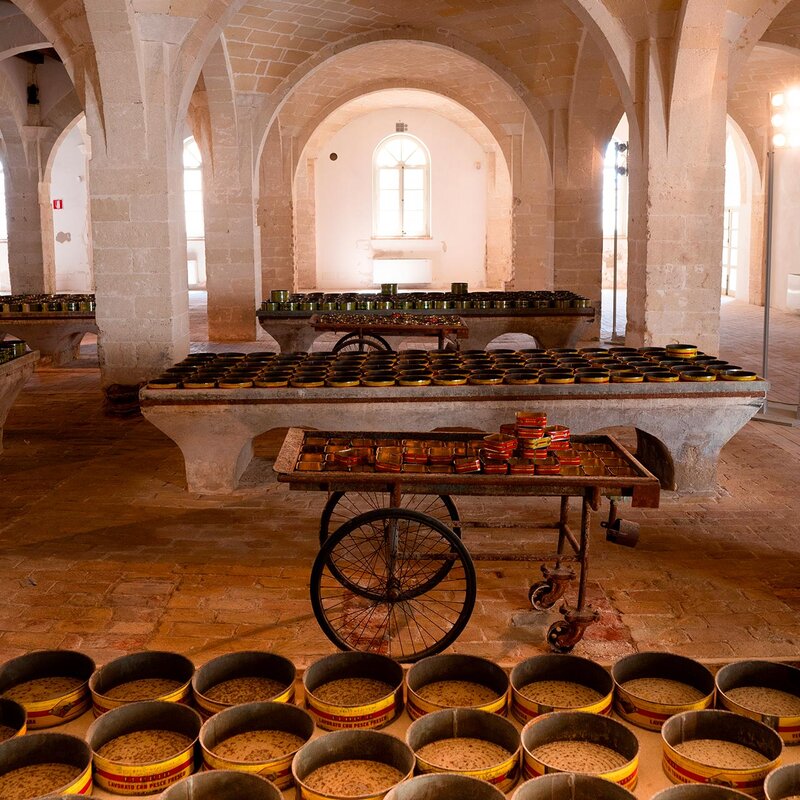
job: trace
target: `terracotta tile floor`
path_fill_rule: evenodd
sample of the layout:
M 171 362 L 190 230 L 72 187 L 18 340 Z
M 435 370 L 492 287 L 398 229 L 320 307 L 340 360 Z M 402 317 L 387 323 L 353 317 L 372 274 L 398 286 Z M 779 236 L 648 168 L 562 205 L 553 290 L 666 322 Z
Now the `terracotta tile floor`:
M 276 482 L 270 466 L 283 434 L 276 431 L 257 440 L 257 455 L 239 491 L 222 499 L 189 495 L 185 491 L 181 456 L 176 446 L 142 418 L 123 421 L 102 416 L 98 371 L 84 358 L 72 369 L 41 369 L 29 383 L 9 415 L 0 470 L 2 484 L 0 534 L 0 661 L 40 646 L 84 649 L 100 663 L 142 647 L 179 650 L 200 663 L 221 652 L 246 648 L 275 649 L 303 666 L 333 649 L 319 629 L 309 607 L 308 583 L 323 495 L 292 492 Z M 699 497 L 665 496 L 657 511 L 624 509 L 624 517 L 642 523 L 642 540 L 635 551 L 607 544 L 596 519 L 589 595 L 603 616 L 574 651 L 607 662 L 638 649 L 667 649 L 712 660 L 739 657 L 800 657 L 800 500 L 798 496 L 800 430 L 752 422 L 724 449 L 716 494 Z M 538 575 L 538 565 L 511 560 L 512 555 L 553 537 L 531 527 L 555 518 L 556 503 L 464 498 L 459 503 L 467 545 L 477 560 L 479 589 L 474 616 L 453 650 L 488 655 L 507 665 L 545 649 L 544 633 L 557 614 L 533 612 L 527 604 L 527 587 Z M 734 348 L 750 346 L 747 307 L 739 329 L 728 305 L 724 325 Z M 787 353 L 779 359 L 787 384 L 798 357 Z M 487 561 L 488 552 L 506 557 Z

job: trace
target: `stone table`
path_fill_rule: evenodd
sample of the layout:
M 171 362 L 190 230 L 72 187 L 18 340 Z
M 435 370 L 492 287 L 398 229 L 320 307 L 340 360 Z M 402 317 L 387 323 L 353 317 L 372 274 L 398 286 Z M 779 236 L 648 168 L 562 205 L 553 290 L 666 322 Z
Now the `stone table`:
M 593 307 L 586 308 L 502 309 L 465 309 L 405 311 L 401 313 L 417 313 L 423 315 L 440 315 L 453 314 L 461 317 L 469 332 L 466 338 L 461 339 L 461 349 L 484 349 L 489 342 L 506 333 L 520 333 L 532 336 L 540 348 L 573 347 L 587 335 L 596 313 Z M 311 325 L 311 317 L 316 312 L 267 312 L 259 309 L 257 316 L 262 329 L 278 342 L 282 352 L 308 351 L 313 343 L 322 334 Z M 405 337 L 399 335 L 386 337 L 394 349 Z M 359 315 L 373 313 L 378 319 L 383 312 L 354 311 Z
M 39 353 L 34 351 L 0 364 L 0 454 L 3 449 L 3 430 L 8 413 L 28 378 L 33 374 L 35 366 L 39 359 Z
M 552 423 L 567 425 L 574 433 L 589 433 L 616 426 L 632 426 L 637 432 L 639 460 L 660 479 L 663 487 L 683 492 L 710 491 L 715 485 L 720 448 L 762 407 L 768 386 L 766 381 L 740 382 L 717 381 L 709 383 L 573 384 L 569 385 L 416 387 L 368 388 L 163 390 L 145 388 L 139 393 L 143 416 L 178 444 L 185 459 L 187 486 L 190 492 L 209 494 L 233 492 L 253 456 L 253 438 L 273 428 L 306 426 L 332 430 L 429 431 L 439 427 L 463 427 L 496 432 L 502 423 L 514 422 L 516 410 L 545 409 Z
M 15 314 L 0 314 L 0 338 L 8 334 L 25 340 L 32 349 L 38 350 L 43 361 L 48 361 L 57 367 L 68 364 L 79 356 L 80 342 L 86 333 L 99 333 L 94 312 L 31 312 Z

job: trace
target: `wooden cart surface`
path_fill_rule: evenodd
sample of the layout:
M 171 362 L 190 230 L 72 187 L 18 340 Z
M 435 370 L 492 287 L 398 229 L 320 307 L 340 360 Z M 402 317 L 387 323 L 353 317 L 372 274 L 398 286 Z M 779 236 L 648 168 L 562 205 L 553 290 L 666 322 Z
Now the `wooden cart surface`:
M 596 467 L 569 475 L 455 474 L 450 466 L 427 466 L 414 472 L 379 472 L 368 464 L 346 470 L 325 459 L 323 441 L 372 443 L 372 447 L 439 445 L 469 448 L 484 438 L 484 433 L 450 433 L 322 432 L 291 428 L 273 466 L 280 480 L 295 490 L 322 491 L 328 495 L 320 526 L 321 548 L 312 568 L 311 599 L 316 617 L 328 637 L 341 648 L 384 652 L 402 661 L 413 661 L 444 649 L 455 640 L 466 625 L 475 603 L 476 587 L 474 565 L 462 541 L 459 516 L 451 498 L 458 495 L 548 497 L 561 497 L 555 552 L 519 553 L 514 559 L 541 562 L 544 580 L 532 584 L 528 597 L 536 610 L 550 609 L 562 597 L 578 569 L 578 593 L 575 608 L 561 607 L 564 620 L 552 624 L 547 639 L 553 649 L 568 653 L 581 638 L 587 626 L 598 619 L 598 613 L 586 605 L 590 524 L 603 496 L 612 501 L 608 529 L 619 528 L 616 512 L 617 499 L 630 496 L 632 506 L 657 508 L 661 491 L 658 479 L 646 469 L 611 435 L 572 436 L 572 445 L 591 456 L 586 463 L 602 452 L 615 467 Z M 577 533 L 570 525 L 570 499 L 581 498 L 581 524 Z M 322 460 L 305 460 L 322 447 Z

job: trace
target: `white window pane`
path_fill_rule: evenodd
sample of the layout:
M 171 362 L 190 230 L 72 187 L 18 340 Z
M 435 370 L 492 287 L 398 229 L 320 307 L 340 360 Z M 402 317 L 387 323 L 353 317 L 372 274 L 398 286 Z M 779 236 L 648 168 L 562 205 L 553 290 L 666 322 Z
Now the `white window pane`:
M 398 222 L 398 216 L 397 212 L 391 211 L 381 211 L 378 220 L 378 235 L 386 236 L 399 235 L 400 232 Z
M 736 267 L 738 264 L 738 250 L 732 249 L 730 253 L 730 262 L 731 267 Z
M 379 195 L 379 207 L 381 211 L 392 211 L 397 212 L 400 207 L 400 193 L 397 191 L 388 190 L 386 191 L 381 191 Z
M 186 233 L 187 237 L 204 237 L 204 222 L 202 213 L 194 212 L 189 212 L 187 209 L 186 218 Z
M 183 158 L 184 167 L 191 169 L 200 167 L 202 163 L 202 157 L 198 146 L 193 137 L 189 137 L 184 143 Z
M 422 191 L 408 191 L 404 193 L 404 206 L 407 211 L 423 211 L 424 207 L 424 195 Z
M 202 190 L 202 172 L 199 170 L 184 170 L 184 186 L 185 190 Z
M 390 152 L 388 148 L 384 146 L 378 153 L 376 157 L 376 164 L 380 167 L 392 167 L 396 166 L 398 162 L 396 157 Z
M 379 169 L 379 190 L 399 190 L 399 185 L 400 171 L 397 169 Z
M 405 191 L 414 190 L 422 190 L 424 185 L 424 171 L 421 169 L 416 169 L 408 168 L 403 171 L 404 181 L 404 187 Z
M 405 160 L 405 164 L 409 166 L 421 166 L 427 164 L 427 159 L 425 153 L 419 146 L 415 146 L 412 152 L 411 151 Z
M 422 211 L 410 211 L 406 210 L 404 217 L 404 225 L 403 227 L 405 235 L 412 236 L 420 236 L 425 234 L 424 216 Z
M 402 138 L 395 138 L 388 141 L 385 147 L 387 152 L 397 161 L 402 160 L 403 154 L 403 142 Z

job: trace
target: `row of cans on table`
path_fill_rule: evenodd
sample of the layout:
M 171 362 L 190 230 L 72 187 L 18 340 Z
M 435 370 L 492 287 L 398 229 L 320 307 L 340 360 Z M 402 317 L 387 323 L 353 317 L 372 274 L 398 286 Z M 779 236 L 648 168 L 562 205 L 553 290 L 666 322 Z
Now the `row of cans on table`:
M 469 292 L 466 288 L 466 284 L 454 283 L 450 292 L 416 292 L 398 293 L 396 284 L 386 284 L 387 292 L 378 294 L 349 292 L 339 293 L 295 293 L 288 290 L 272 290 L 269 299 L 262 302 L 261 311 L 269 313 L 284 311 L 377 311 L 400 310 L 430 310 L 547 309 L 587 308 L 592 306 L 589 299 L 570 291 L 491 291 Z
M 402 774 L 440 770 L 416 756 L 417 749 L 431 742 L 461 736 L 487 740 L 511 753 L 509 759 L 477 775 L 508 792 L 520 775 L 532 779 L 555 769 L 537 750 L 555 742 L 588 742 L 614 751 L 622 761 L 600 777 L 633 790 L 638 776 L 639 743 L 632 731 L 609 717 L 612 708 L 624 719 L 643 728 L 662 731 L 664 772 L 674 783 L 721 782 L 755 796 L 762 796 L 764 776 L 778 764 L 784 744 L 798 744 L 798 718 L 782 718 L 752 710 L 731 699 L 731 692 L 742 687 L 768 687 L 800 700 L 799 670 L 786 665 L 758 661 L 738 662 L 722 668 L 715 677 L 697 661 L 665 653 L 644 653 L 620 659 L 609 672 L 594 662 L 575 656 L 551 655 L 533 657 L 517 665 L 509 675 L 493 662 L 472 656 L 444 655 L 422 659 L 405 674 L 399 664 L 384 656 L 362 653 L 342 653 L 321 659 L 306 670 L 303 681 L 308 712 L 284 704 L 294 699 L 294 668 L 288 660 L 270 653 L 231 653 L 213 660 L 195 672 L 189 660 L 171 653 L 137 653 L 112 662 L 93 673 L 81 688 L 95 698 L 95 714 L 106 710 L 107 699 L 96 705 L 106 681 L 152 677 L 182 681 L 176 690 L 153 701 L 116 704 L 91 725 L 87 738 L 94 756 L 96 781 L 107 790 L 123 794 L 145 793 L 166 769 L 175 781 L 192 772 L 197 755 L 192 748 L 197 740 L 207 768 L 246 768 L 213 756 L 215 743 L 232 733 L 272 726 L 297 735 L 307 744 L 284 760 L 282 769 L 269 765 L 277 784 L 302 777 L 321 751 L 342 748 L 352 759 L 372 748 L 378 760 L 403 758 L 410 752 L 411 762 Z M 103 761 L 96 752 L 105 742 L 132 730 L 150 730 L 149 726 L 181 733 L 193 743 L 190 751 L 171 756 L 170 762 L 135 768 Z M 255 673 L 281 679 L 285 690 L 272 701 L 214 708 L 204 701 L 207 683 Z M 93 666 L 86 656 L 69 651 L 49 651 L 17 658 L 0 667 L 0 688 L 5 694 L 24 676 L 56 677 Z M 749 747 L 762 757 L 758 767 L 723 770 L 680 752 L 680 745 L 694 739 L 722 741 Z M 320 701 L 321 688 L 335 680 L 361 678 L 385 683 L 388 694 L 363 703 L 343 706 Z M 79 762 L 85 752 L 69 735 L 60 740 L 32 735 L 26 744 L 0 744 L 0 775 L 48 743 Z M 592 689 L 598 699 L 582 707 L 560 707 L 532 700 L 525 687 L 555 681 Z M 475 685 L 489 691 L 482 701 L 465 708 L 447 708 L 426 694 L 426 688 L 449 682 Z M 649 701 L 625 687 L 638 680 L 665 681 L 693 689 L 693 698 L 684 704 Z M 78 697 L 62 697 L 44 714 L 28 707 L 30 729 L 72 719 L 88 707 Z M 370 745 L 364 728 L 380 728 L 396 719 L 405 706 L 415 723 L 408 730 L 406 749 L 393 743 Z M 340 738 L 309 746 L 315 726 L 340 732 Z M 510 706 L 514 718 L 525 725 L 521 735 L 505 717 Z M 187 705 L 192 693 L 203 717 L 212 717 L 211 725 Z M 8 724 L 8 700 L 2 701 L 0 723 Z M 298 797 L 315 799 L 321 796 L 300 786 Z M 715 697 L 729 711 L 712 711 Z
M 75 313 L 90 313 L 96 310 L 95 296 L 91 294 L 73 294 L 60 293 L 56 294 L 21 294 L 0 296 L 0 314 Z
M 0 364 L 7 362 L 25 355 L 27 351 L 27 343 L 23 340 L 14 339 L 12 340 L 0 340 Z

